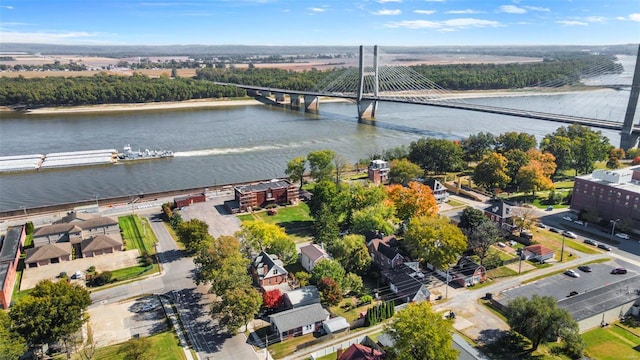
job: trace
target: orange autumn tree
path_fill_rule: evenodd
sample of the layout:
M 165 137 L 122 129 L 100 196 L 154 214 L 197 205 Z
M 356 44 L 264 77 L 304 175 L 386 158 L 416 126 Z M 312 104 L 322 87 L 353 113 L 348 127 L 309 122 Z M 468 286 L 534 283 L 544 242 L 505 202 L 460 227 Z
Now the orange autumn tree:
M 519 184 L 520 190 L 527 191 L 531 191 L 534 197 L 537 190 L 549 190 L 554 189 L 554 184 L 550 177 L 554 174 L 556 169 L 555 158 L 551 153 L 543 153 L 536 149 L 530 149 L 527 153 L 529 160 L 529 164 L 520 168 L 516 176 L 517 183 Z
M 416 182 L 408 182 L 407 187 L 397 184 L 388 186 L 387 191 L 389 196 L 388 199 L 395 205 L 397 217 L 403 221 L 415 217 L 423 216 L 430 217 L 435 217 L 438 212 L 438 208 L 436 200 L 430 187 L 426 185 Z

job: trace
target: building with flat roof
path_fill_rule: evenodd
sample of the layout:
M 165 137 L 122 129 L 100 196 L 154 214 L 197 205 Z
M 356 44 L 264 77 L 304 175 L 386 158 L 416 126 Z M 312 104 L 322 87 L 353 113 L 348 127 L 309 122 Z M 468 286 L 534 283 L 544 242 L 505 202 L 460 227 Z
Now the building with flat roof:
M 234 200 L 225 202 L 225 205 L 231 213 L 250 211 L 256 208 L 263 208 L 270 205 L 283 204 L 294 204 L 298 202 L 299 198 L 299 189 L 297 185 L 293 184 L 287 180 L 275 179 L 271 181 L 239 186 L 235 187 L 234 192 Z
M 8 309 L 11 303 L 11 299 L 16 278 L 17 267 L 26 236 L 25 231 L 25 226 L 15 226 L 9 228 L 3 240 L 0 241 L 0 308 L 4 309 Z
M 571 209 L 579 212 L 586 211 L 595 212 L 600 219 L 608 220 L 623 219 L 629 223 L 625 224 L 636 231 L 640 231 L 640 165 L 627 168 L 612 170 L 596 170 L 591 174 L 580 176 L 575 178 L 571 204 Z

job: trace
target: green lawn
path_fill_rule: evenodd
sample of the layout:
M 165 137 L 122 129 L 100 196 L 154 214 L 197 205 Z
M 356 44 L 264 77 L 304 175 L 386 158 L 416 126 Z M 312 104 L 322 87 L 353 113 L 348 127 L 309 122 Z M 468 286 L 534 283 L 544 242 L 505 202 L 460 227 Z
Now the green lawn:
M 149 357 L 153 359 L 178 360 L 187 360 L 183 350 L 179 345 L 178 339 L 174 332 L 168 331 L 148 337 L 150 344 L 149 353 L 153 356 Z M 125 360 L 125 354 L 119 352 L 122 344 L 114 345 L 97 349 L 94 359 L 105 360 Z M 74 360 L 80 360 L 81 358 L 79 354 L 75 354 L 72 358 Z
M 379 303 L 375 301 L 369 304 L 356 307 L 353 307 L 348 310 L 343 306 L 349 302 L 350 300 L 352 304 L 357 304 L 357 299 L 354 297 L 349 297 L 342 300 L 339 305 L 331 307 L 330 311 L 337 316 L 341 316 L 345 318 L 349 322 L 357 320 L 360 312 L 365 311 L 369 308 Z
M 119 224 L 125 244 L 125 248 L 128 250 L 134 249 L 138 249 L 142 252 L 146 252 L 153 255 L 155 251 L 154 245 L 157 241 L 146 219 L 142 220 L 137 216 L 133 215 L 118 217 Z
M 291 354 L 296 350 L 298 345 L 301 345 L 307 342 L 314 340 L 314 333 L 305 335 L 289 339 L 285 341 L 276 343 L 268 346 L 269 351 L 274 359 L 279 359 Z
M 605 328 L 599 328 L 586 332 L 582 336 L 586 344 L 586 355 L 592 358 L 601 360 L 634 359 L 640 358 L 640 354 L 637 349 L 640 349 L 640 338 L 615 324 Z
M 511 269 L 504 266 L 496 268 L 487 271 L 487 277 L 493 279 L 518 275 L 519 274 L 515 271 Z
M 112 271 L 112 279 L 117 279 L 117 281 L 124 281 L 133 279 L 138 277 L 147 275 L 155 273 L 159 271 L 158 264 L 152 264 L 154 265 L 145 266 L 141 265 L 119 269 Z
M 267 210 L 247 214 L 237 215 L 242 222 L 260 220 L 268 223 L 280 225 L 290 237 L 296 242 L 309 241 L 313 233 L 313 219 L 309 214 L 309 209 L 307 203 L 300 203 L 299 205 L 283 207 L 277 207 L 277 215 L 268 215 Z

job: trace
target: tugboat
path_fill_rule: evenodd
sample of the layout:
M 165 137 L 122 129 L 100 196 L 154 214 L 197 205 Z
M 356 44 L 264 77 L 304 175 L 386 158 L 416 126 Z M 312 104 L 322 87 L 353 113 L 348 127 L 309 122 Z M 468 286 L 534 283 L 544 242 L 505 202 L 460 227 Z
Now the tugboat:
M 122 153 L 118 154 L 118 160 L 125 161 L 129 161 L 150 159 L 154 159 L 169 158 L 174 157 L 173 151 L 167 150 L 151 150 L 147 149 L 135 151 L 132 151 L 130 144 L 127 144 L 123 149 Z

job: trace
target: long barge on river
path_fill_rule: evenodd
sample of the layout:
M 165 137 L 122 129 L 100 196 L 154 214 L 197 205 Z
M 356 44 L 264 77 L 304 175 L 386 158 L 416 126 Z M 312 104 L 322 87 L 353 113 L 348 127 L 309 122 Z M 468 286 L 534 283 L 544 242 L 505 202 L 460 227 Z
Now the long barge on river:
M 174 152 L 167 150 L 151 150 L 147 149 L 143 150 L 133 151 L 130 145 L 126 145 L 121 154 L 115 149 L 106 149 L 66 152 L 61 152 L 45 154 L 38 154 L 3 156 L 0 157 L 0 173 L 5 172 L 35 171 L 42 170 L 69 167 L 74 167 L 98 165 L 115 164 L 122 162 L 167 158 L 174 157 Z

